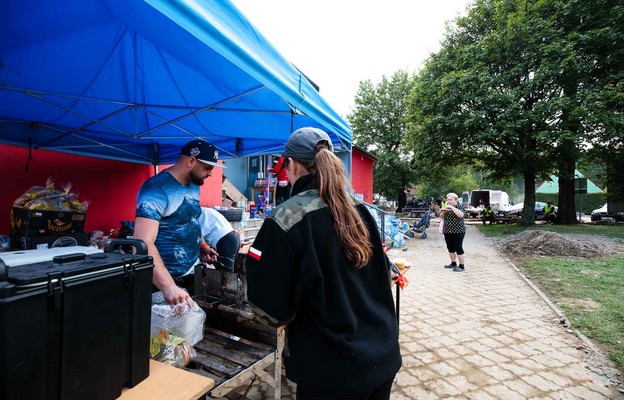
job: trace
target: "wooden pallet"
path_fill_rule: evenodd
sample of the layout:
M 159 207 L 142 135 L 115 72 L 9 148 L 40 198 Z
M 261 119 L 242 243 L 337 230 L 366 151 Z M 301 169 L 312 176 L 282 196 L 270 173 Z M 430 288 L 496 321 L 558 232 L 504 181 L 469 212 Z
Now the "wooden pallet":
M 204 339 L 194 346 L 197 355 L 191 359 L 190 371 L 209 377 L 215 381 L 215 385 L 208 395 L 212 398 L 223 398 L 234 389 L 257 378 L 267 383 L 272 392 L 267 395 L 279 400 L 281 396 L 281 349 L 261 343 L 239 338 L 231 334 L 207 327 L 204 335 Z M 283 329 L 282 327 L 279 342 L 283 344 Z

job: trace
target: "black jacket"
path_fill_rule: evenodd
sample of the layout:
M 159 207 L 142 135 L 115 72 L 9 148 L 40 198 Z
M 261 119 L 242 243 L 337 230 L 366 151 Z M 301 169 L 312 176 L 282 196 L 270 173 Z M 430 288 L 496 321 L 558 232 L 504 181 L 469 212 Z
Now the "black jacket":
M 287 331 L 286 374 L 289 379 L 303 386 L 334 391 L 338 393 L 356 393 L 370 390 L 392 378 L 402 365 L 398 339 L 398 329 L 389 279 L 389 263 L 383 251 L 381 238 L 376 223 L 364 205 L 358 204 L 357 208 L 371 235 L 373 246 L 373 254 L 368 264 L 360 269 L 354 268 L 347 260 L 340 247 L 330 211 L 323 204 L 309 175 L 298 179 L 293 188 L 293 197 L 276 208 L 265 220 L 247 256 L 248 296 L 252 303 L 283 324 L 288 323 Z

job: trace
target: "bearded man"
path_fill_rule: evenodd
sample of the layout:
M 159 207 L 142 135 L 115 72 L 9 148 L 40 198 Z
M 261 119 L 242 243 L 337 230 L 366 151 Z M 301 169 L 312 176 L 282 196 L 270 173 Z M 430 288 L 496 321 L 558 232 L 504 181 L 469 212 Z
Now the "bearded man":
M 200 258 L 204 261 L 215 262 L 218 253 L 203 241 L 199 219 L 201 214 L 200 199 L 200 187 L 211 174 L 214 167 L 224 167 L 218 163 L 218 152 L 215 146 L 203 140 L 193 140 L 183 147 L 177 161 L 174 165 L 150 178 L 140 188 L 137 198 L 136 217 L 133 237 L 144 241 L 154 262 L 153 277 L 153 285 L 163 292 L 165 300 L 173 305 L 189 300 L 193 291 L 194 267 Z

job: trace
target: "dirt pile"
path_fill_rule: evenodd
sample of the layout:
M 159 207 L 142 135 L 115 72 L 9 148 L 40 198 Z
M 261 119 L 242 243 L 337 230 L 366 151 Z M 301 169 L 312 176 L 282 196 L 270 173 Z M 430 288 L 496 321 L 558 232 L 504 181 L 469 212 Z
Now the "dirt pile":
M 534 230 L 529 230 L 517 234 L 507 239 L 498 239 L 496 244 L 501 251 L 509 255 L 519 257 L 536 255 L 541 256 L 595 258 L 624 253 L 624 246 L 608 238 L 599 236 L 585 235 L 564 235 L 548 231 Z

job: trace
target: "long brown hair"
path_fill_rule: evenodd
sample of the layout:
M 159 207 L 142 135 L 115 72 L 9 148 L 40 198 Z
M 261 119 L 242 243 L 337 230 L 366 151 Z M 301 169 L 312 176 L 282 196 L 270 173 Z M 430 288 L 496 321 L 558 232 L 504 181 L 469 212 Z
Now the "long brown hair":
M 372 254 L 372 247 L 370 234 L 353 203 L 353 199 L 347 191 L 348 182 L 345 176 L 342 162 L 329 148 L 327 142 L 319 142 L 316 147 L 315 160 L 297 160 L 313 175 L 315 183 L 319 189 L 321 200 L 329 208 L 334 220 L 334 227 L 341 242 L 341 246 L 347 258 L 356 268 L 360 268 L 367 264 Z

